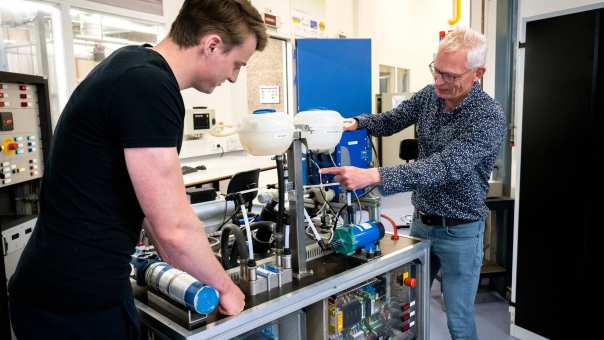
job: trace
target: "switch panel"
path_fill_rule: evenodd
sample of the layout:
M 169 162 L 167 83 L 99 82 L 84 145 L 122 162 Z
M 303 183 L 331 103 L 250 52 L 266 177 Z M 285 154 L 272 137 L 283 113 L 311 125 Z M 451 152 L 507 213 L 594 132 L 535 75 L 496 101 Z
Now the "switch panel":
M 42 170 L 43 161 L 42 149 L 39 145 L 41 138 L 39 104 L 38 100 L 37 87 L 13 83 L 1 83 L 0 88 L 0 188 L 42 177 Z

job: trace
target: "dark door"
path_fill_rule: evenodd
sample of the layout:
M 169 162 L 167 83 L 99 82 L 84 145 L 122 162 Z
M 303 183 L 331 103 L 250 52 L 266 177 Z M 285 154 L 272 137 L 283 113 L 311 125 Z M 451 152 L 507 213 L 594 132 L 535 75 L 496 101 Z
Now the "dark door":
M 601 152 L 597 145 L 603 133 L 597 123 L 601 115 L 602 101 L 601 49 L 602 10 L 590 11 L 527 23 L 525 66 L 519 212 L 516 305 L 516 325 L 551 339 L 564 339 L 586 325 L 579 307 L 589 300 L 589 286 L 585 276 L 589 255 L 591 230 L 595 224 L 602 226 L 603 222 L 594 219 L 595 186 L 602 173 L 592 162 L 600 158 Z

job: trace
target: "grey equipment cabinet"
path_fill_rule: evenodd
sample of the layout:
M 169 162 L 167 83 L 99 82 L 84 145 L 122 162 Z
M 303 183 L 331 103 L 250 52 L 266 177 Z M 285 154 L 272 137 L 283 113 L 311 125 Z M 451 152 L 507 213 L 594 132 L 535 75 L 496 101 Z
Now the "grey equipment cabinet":
M 341 316 L 341 330 L 349 334 L 365 327 L 379 326 L 376 322 L 384 322 L 384 327 L 391 327 L 395 337 L 399 339 L 429 339 L 429 242 L 407 237 L 394 241 L 387 236 L 379 242 L 383 255 L 367 261 L 353 256 L 349 257 L 336 254 L 329 254 L 312 260 L 307 263 L 313 274 L 300 279 L 295 279 L 292 283 L 277 290 L 246 298 L 246 308 L 239 316 L 222 318 L 208 318 L 207 323 L 193 329 L 188 329 L 150 304 L 143 289 L 135 289 L 135 302 L 140 314 L 143 325 L 155 339 L 246 339 L 250 338 L 273 339 L 328 339 L 330 335 L 329 326 L 338 325 L 338 310 Z M 361 319 L 377 320 L 370 326 L 368 322 L 357 322 Z M 406 282 L 416 287 L 412 289 L 404 282 L 407 277 L 414 280 Z M 330 307 L 341 306 L 332 312 L 330 321 Z M 376 311 L 380 312 L 384 317 L 380 319 Z M 377 296 L 376 291 L 383 292 Z

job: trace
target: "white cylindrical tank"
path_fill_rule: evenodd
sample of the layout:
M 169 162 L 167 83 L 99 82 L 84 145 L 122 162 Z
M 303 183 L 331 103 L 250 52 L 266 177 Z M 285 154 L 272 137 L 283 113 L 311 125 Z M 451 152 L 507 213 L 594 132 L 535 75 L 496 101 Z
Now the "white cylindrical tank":
M 297 127 L 305 125 L 309 128 L 302 131 L 302 137 L 306 139 L 309 149 L 316 152 L 333 152 L 334 148 L 340 141 L 343 131 L 343 118 L 338 112 L 330 110 L 311 110 L 299 112 L 294 118 L 294 123 Z
M 267 112 L 261 113 L 251 114 L 245 117 L 238 132 L 240 141 L 242 146 L 248 153 L 258 156 L 266 156 L 283 154 L 289 147 L 293 139 L 294 127 L 289 117 L 283 112 Z

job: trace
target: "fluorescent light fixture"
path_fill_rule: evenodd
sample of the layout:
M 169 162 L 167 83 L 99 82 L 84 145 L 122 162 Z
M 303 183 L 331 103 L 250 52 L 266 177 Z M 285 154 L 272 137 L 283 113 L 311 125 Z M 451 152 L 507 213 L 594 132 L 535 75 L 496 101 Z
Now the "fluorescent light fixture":
M 82 22 L 102 23 L 101 24 L 103 28 L 108 27 L 122 29 L 126 31 L 130 31 L 153 34 L 158 34 L 157 29 L 154 25 L 141 23 L 128 19 L 110 15 L 100 14 L 94 12 L 90 12 L 77 9 L 71 9 L 69 14 L 73 17 L 79 17 Z
M 102 16 L 102 23 L 103 27 L 108 27 L 108 26 L 116 28 L 120 28 L 129 31 L 153 34 L 157 34 L 157 31 L 155 27 L 141 24 L 128 20 L 120 18 L 108 16 Z

